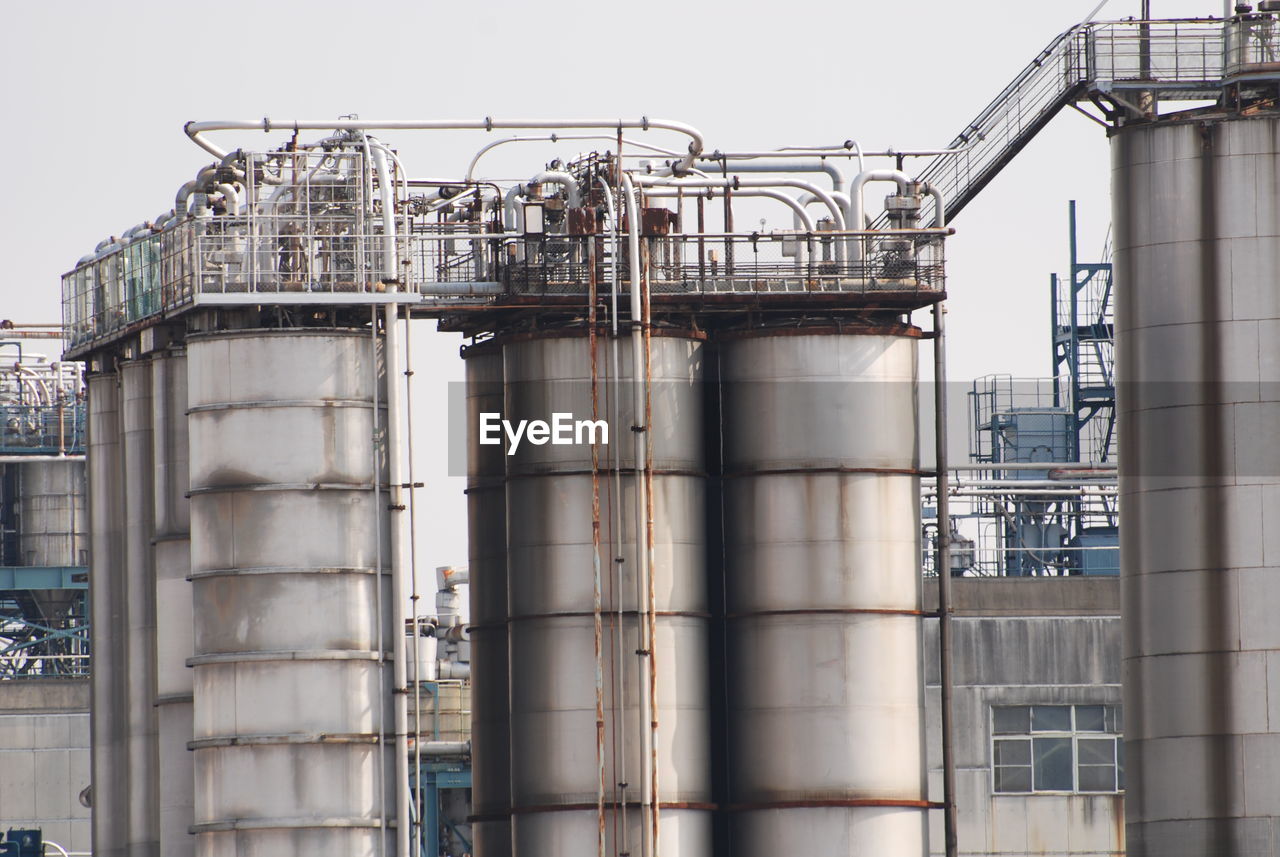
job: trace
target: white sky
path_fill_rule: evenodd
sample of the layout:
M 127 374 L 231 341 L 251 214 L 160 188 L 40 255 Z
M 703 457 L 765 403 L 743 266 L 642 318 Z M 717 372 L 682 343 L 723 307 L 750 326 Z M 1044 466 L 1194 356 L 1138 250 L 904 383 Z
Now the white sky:
M 0 161 L 7 166 L 0 205 L 1 317 L 25 323 L 59 321 L 59 276 L 104 238 L 169 209 L 176 189 L 210 159 L 181 133 L 187 119 L 326 118 L 354 112 L 365 118 L 476 118 L 489 116 L 663 117 L 687 121 L 703 131 L 709 149 L 834 144 L 853 137 L 871 149 L 944 146 L 1058 33 L 1088 14 L 1097 0 L 1044 3 L 937 0 L 914 2 L 767 3 L 756 0 L 653 0 L 639 5 L 563 0 L 475 2 L 280 2 L 145 0 L 127 3 L 7 2 L 0 27 Z M 1066 269 L 1066 201 L 1078 199 L 1082 257 L 1090 261 L 1101 249 L 1110 216 L 1108 147 L 1101 127 L 1067 110 L 954 222 L 958 234 L 949 242 L 950 372 L 954 380 L 1001 371 L 1030 378 L 1049 374 L 1048 274 Z M 461 480 L 444 479 L 444 419 L 418 418 L 421 493 L 420 567 L 467 562 Z M 478 133 L 382 135 L 401 152 L 411 176 L 459 175 L 476 148 L 497 136 Z M 457 337 L 430 333 L 420 324 L 414 354 L 424 411 L 444 406 L 444 384 L 463 377 Z M 485 163 L 521 176 L 536 169 L 551 150 L 516 144 Z M 1151 0 L 1154 17 L 1222 14 L 1218 0 Z M 218 141 L 251 149 L 280 144 L 285 134 L 222 135 Z M 1111 0 L 1100 19 L 1138 14 L 1138 0 Z

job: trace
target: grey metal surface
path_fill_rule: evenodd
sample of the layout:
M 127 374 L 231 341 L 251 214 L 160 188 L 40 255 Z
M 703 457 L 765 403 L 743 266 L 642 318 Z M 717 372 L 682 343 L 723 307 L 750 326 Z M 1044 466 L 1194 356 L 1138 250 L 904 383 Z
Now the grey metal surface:
M 125 682 L 127 675 L 124 628 L 125 622 L 124 562 L 123 447 L 121 432 L 119 376 L 114 373 L 91 376 L 88 381 L 88 436 L 87 457 L 91 546 L 89 604 L 92 654 L 91 703 L 93 818 L 93 852 L 100 857 L 122 857 L 126 852 L 128 829 L 128 715 Z
M 21 530 L 19 551 L 23 564 L 30 566 L 75 566 L 87 564 L 87 522 L 85 504 L 85 465 L 83 461 L 34 461 L 23 466 L 21 472 L 21 501 L 20 510 Z
M 590 857 L 597 853 L 596 673 L 593 611 L 594 571 L 591 453 L 589 445 L 523 445 L 508 460 L 507 502 L 511 624 L 511 719 L 513 827 L 516 853 Z M 676 855 L 710 853 L 710 742 L 700 384 L 703 368 L 699 341 L 675 337 L 652 338 L 653 413 L 654 577 L 658 796 L 660 811 L 659 848 Z M 607 469 L 600 476 L 602 528 L 621 520 L 621 563 L 616 563 L 606 534 L 599 554 L 605 629 L 602 653 L 604 780 L 610 802 L 617 782 L 628 781 L 627 802 L 641 801 L 642 731 L 650 715 L 637 709 L 643 661 L 638 656 L 634 505 L 636 483 L 629 471 L 621 481 L 621 498 L 614 497 Z M 564 336 L 505 345 L 506 419 L 548 419 L 557 411 L 579 418 L 591 418 L 590 353 L 586 337 Z M 631 426 L 645 422 L 630 412 L 627 379 L 610 393 L 626 404 L 609 440 L 623 445 L 622 468 L 631 467 Z M 604 818 L 609 852 L 624 850 L 614 833 L 623 826 L 610 808 Z M 631 805 L 626 825 L 632 850 L 639 848 L 641 811 Z M 601 468 L 611 467 L 613 448 L 601 447 Z M 598 367 L 603 380 L 608 346 L 602 340 Z M 607 414 L 605 384 L 601 382 L 600 416 Z M 622 346 L 620 365 L 630 366 L 629 344 Z M 621 647 L 612 629 L 621 609 Z
M 125 623 L 128 710 L 129 818 L 128 848 L 131 856 L 159 855 L 159 767 L 158 722 L 155 708 L 156 690 L 156 638 L 155 572 L 152 547 L 154 528 L 151 369 L 149 360 L 124 362 L 120 369 L 124 483 Z
M 834 334 L 797 335 L 788 329 L 728 342 L 722 354 L 729 694 L 729 769 L 732 852 L 743 857 L 787 852 L 830 855 L 880 854 L 921 855 L 927 851 L 922 669 L 916 339 L 901 336 Z
M 480 413 L 503 411 L 503 356 L 501 350 L 476 351 L 466 354 L 467 450 L 471 645 L 472 657 L 472 770 L 471 813 L 477 820 L 472 824 L 476 857 L 506 857 L 512 853 L 510 768 L 511 762 L 509 653 L 506 545 L 506 456 L 501 446 L 486 446 L 478 444 Z
M 372 857 L 391 841 L 379 828 L 394 799 L 390 742 L 380 740 L 390 729 L 390 681 L 378 649 L 390 646 L 385 495 L 377 506 L 374 481 L 387 478 L 373 464 L 375 361 L 368 333 L 337 331 L 258 331 L 193 337 L 188 343 L 191 551 L 194 622 L 194 827 L 200 856 Z
M 86 501 L 86 466 L 84 461 L 32 461 L 20 466 L 19 537 L 19 561 L 26 566 L 86 566 L 88 562 L 88 525 Z M 38 603 L 46 619 L 65 615 L 80 594 L 70 590 L 34 590 L 30 594 Z
M 153 479 L 157 681 L 155 702 L 159 736 L 159 830 L 160 852 L 165 857 L 191 857 L 195 852 L 195 839 L 188 830 L 193 822 L 193 779 L 192 754 L 187 746 L 193 736 L 192 669 L 185 663 L 193 654 L 192 624 L 193 620 L 190 569 L 189 449 L 187 425 L 187 368 L 185 352 L 179 350 L 155 354 L 151 361 L 152 376 L 154 467 Z
M 1276 717 L 1280 654 L 1275 608 L 1280 595 L 1280 547 L 1274 527 L 1280 503 L 1280 459 L 1274 431 L 1280 412 L 1280 212 L 1275 191 L 1280 173 L 1280 118 L 1266 114 L 1251 118 L 1204 116 L 1194 123 L 1168 121 L 1122 129 L 1112 138 L 1114 219 L 1116 239 L 1118 380 L 1125 717 L 1128 792 L 1126 806 L 1129 853 L 1133 857 L 1280 855 L 1274 831 L 1280 828 L 1280 721 Z

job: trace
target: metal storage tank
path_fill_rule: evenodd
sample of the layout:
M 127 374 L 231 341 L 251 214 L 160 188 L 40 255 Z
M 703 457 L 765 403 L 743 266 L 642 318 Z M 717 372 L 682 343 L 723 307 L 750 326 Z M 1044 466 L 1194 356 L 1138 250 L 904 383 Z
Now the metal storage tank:
M 84 566 L 88 563 L 87 513 L 85 502 L 85 462 L 70 461 L 32 461 L 18 466 L 20 483 L 19 520 L 19 558 L 27 566 L 46 566 L 51 567 Z M 38 603 L 46 618 L 64 615 L 74 606 L 76 595 L 72 590 L 34 590 L 29 593 Z
M 621 563 L 614 563 L 608 537 L 603 535 L 598 557 L 593 548 L 593 483 L 590 445 L 520 445 L 507 464 L 508 565 L 510 578 L 512 802 L 516 854 L 592 857 L 597 854 L 596 664 L 594 658 L 593 579 L 599 562 L 605 624 L 621 610 L 622 647 L 606 625 L 599 679 L 604 690 L 604 779 L 607 801 L 612 802 L 615 783 L 628 782 L 625 831 L 619 814 L 609 807 L 603 819 L 607 852 L 639 851 L 645 828 L 641 729 L 648 730 L 649 711 L 640 712 L 643 660 L 638 656 L 635 497 L 631 427 L 646 422 L 632 413 L 629 371 L 610 391 L 621 403 L 621 416 L 600 456 L 601 526 L 612 519 L 621 523 Z M 659 813 L 658 852 L 669 854 L 708 854 L 711 848 L 710 726 L 701 400 L 702 344 L 689 334 L 654 335 L 651 340 L 653 509 L 652 575 L 654 583 L 658 789 Z M 506 419 L 549 419 L 558 412 L 589 419 L 592 412 L 589 338 L 582 331 L 509 341 L 505 346 Z M 621 507 L 617 519 L 607 500 L 615 444 L 621 444 Z M 620 366 L 630 367 L 630 342 L 619 342 Z M 607 398 L 601 381 L 600 414 L 605 417 Z M 620 682 L 621 699 L 611 690 Z M 612 580 L 620 574 L 621 592 Z
M 194 741 L 196 854 L 205 857 L 372 857 L 391 847 L 387 823 L 394 810 L 390 669 L 382 653 L 391 647 L 387 498 L 378 487 L 388 476 L 375 460 L 376 404 L 385 382 L 370 333 L 344 330 L 258 330 L 192 336 L 187 343 L 190 449 L 190 520 L 194 623 Z
M 849 325 L 756 329 L 729 336 L 722 348 L 726 592 L 731 852 L 737 857 L 763 857 L 786 853 L 813 855 L 924 855 L 927 850 L 927 797 L 924 745 L 916 331 L 899 325 L 864 329 Z
M 1267 112 L 1255 116 L 1204 114 L 1121 127 L 1112 137 L 1120 467 L 1128 854 L 1132 857 L 1275 855 L 1280 818 L 1280 730 L 1275 691 L 1280 673 L 1280 639 L 1274 611 L 1280 600 L 1280 545 L 1273 530 L 1280 503 L 1280 454 L 1274 436 L 1280 415 L 1280 246 L 1280 118 Z
M 187 745 L 193 738 L 192 671 L 186 661 L 193 656 L 190 551 L 189 456 L 187 422 L 187 364 L 184 350 L 179 348 L 152 356 L 153 437 L 154 447 L 154 542 L 156 625 L 156 709 L 159 740 L 159 852 L 166 857 L 191 857 L 196 842 L 188 831 L 193 822 L 193 780 L 192 755 Z
M 74 566 L 86 564 L 87 553 L 84 461 L 33 461 L 22 465 L 20 513 L 21 529 L 19 549 L 22 561 L 26 566 Z
M 149 359 L 122 362 L 120 372 L 123 469 L 125 611 L 128 717 L 129 824 L 128 845 L 130 854 L 157 855 L 159 846 L 158 728 L 156 710 L 156 626 L 155 575 L 152 544 L 154 529 L 151 369 Z
M 101 857 L 123 857 L 127 853 L 129 806 L 128 758 L 127 753 L 128 719 L 125 645 L 126 599 L 124 573 L 123 442 L 121 428 L 119 375 L 107 372 L 88 377 L 88 431 L 86 459 L 90 497 L 91 539 L 89 607 L 92 658 L 91 693 L 93 852 Z
M 472 752 L 472 815 L 475 853 L 481 857 L 505 857 L 511 854 L 511 784 L 510 693 L 508 638 L 508 587 L 506 549 L 506 456 L 503 446 L 479 445 L 480 413 L 503 413 L 503 357 L 501 347 L 480 344 L 465 351 L 466 366 L 468 510 L 470 597 L 470 634 L 473 667 L 472 680 L 473 717 L 471 728 Z

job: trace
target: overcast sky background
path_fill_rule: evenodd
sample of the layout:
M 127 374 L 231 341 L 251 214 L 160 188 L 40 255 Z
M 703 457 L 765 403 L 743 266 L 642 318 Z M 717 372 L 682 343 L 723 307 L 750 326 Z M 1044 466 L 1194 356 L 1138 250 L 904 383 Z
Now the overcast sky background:
M 868 149 L 943 147 L 1057 34 L 1089 14 L 1096 0 L 1032 3 L 939 0 L 791 4 L 753 0 L 652 0 L 648 3 L 488 0 L 482 3 L 223 0 L 211 4 L 149 0 L 121 3 L 6 3 L 0 36 L 3 190 L 0 256 L 4 261 L 0 317 L 23 323 L 59 321 L 59 277 L 101 240 L 170 209 L 176 189 L 210 159 L 181 133 L 191 119 L 332 118 L 353 112 L 364 118 L 661 117 L 687 121 L 703 131 L 709 150 L 836 144 L 852 137 Z M 1049 274 L 1067 266 L 1067 201 L 1078 199 L 1082 258 L 1091 261 L 1101 250 L 1110 218 L 1108 145 L 1102 127 L 1067 110 L 960 215 L 948 248 L 950 372 L 954 380 L 998 372 L 1033 378 L 1049 374 Z M 415 336 L 418 478 L 426 481 L 418 542 L 421 567 L 467 562 L 462 480 L 445 478 L 445 385 L 463 376 L 456 335 L 435 334 L 424 322 Z M 411 176 L 459 176 L 478 146 L 511 132 L 383 133 L 400 152 Z M 534 144 L 500 149 L 484 163 L 501 175 L 529 176 L 556 151 Z M 1217 0 L 1151 0 L 1153 17 L 1221 15 Z M 286 133 L 217 136 L 224 147 L 267 148 L 284 142 Z M 1099 19 L 1137 15 L 1138 0 L 1110 0 Z M 658 146 L 681 138 L 650 134 Z

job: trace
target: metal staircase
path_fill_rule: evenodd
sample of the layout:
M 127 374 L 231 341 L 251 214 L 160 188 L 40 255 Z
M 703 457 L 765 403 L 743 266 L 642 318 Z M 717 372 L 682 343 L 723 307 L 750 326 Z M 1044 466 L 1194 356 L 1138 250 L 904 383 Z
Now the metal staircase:
M 933 158 L 917 176 L 943 192 L 948 222 L 956 216 L 1062 108 L 1084 99 L 1095 103 L 1112 119 L 1126 111 L 1140 114 L 1142 96 L 1166 101 L 1211 100 L 1217 98 L 1224 81 L 1224 61 L 1228 74 L 1274 52 L 1277 35 L 1253 21 L 1231 20 L 1233 51 L 1224 51 L 1223 22 L 1220 18 L 1151 21 L 1130 20 L 1081 24 L 1061 34 L 1042 50 L 950 144 L 949 151 Z

